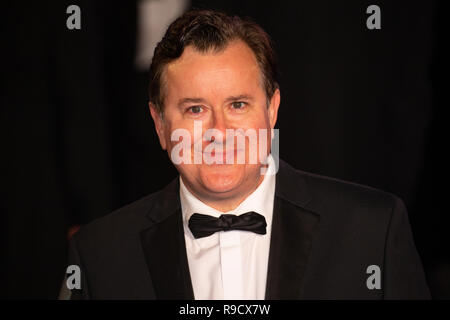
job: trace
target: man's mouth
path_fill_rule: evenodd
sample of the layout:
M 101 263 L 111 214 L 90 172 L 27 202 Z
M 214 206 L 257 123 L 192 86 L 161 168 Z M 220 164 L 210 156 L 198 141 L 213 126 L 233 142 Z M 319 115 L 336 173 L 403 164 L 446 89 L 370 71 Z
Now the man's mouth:
M 243 156 L 241 155 L 245 150 L 243 149 L 233 149 L 229 150 L 225 150 L 221 151 L 219 150 L 203 151 L 202 154 L 204 158 L 205 159 L 209 159 L 213 161 L 218 160 L 216 161 L 220 161 L 225 164 L 226 163 L 231 161 L 231 163 L 236 163 L 237 157 L 239 156 Z

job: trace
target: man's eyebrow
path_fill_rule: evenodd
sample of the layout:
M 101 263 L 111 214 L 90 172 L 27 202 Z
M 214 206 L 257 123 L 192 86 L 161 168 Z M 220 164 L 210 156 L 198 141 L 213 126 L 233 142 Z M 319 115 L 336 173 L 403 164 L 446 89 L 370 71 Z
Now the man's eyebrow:
M 178 106 L 180 106 L 184 104 L 193 103 L 205 103 L 205 100 L 203 98 L 199 98 L 187 97 L 188 98 L 183 98 L 178 101 Z
M 187 97 L 179 100 L 177 104 L 179 106 L 181 106 L 185 104 L 194 103 L 198 104 L 201 103 L 206 103 L 206 100 L 202 98 L 191 97 Z M 225 99 L 225 102 L 237 101 L 242 100 L 254 100 L 253 96 L 248 94 L 239 94 L 241 95 L 234 96 L 230 96 Z
M 248 94 L 242 94 L 235 96 L 231 96 L 226 99 L 225 101 L 227 102 L 243 100 L 254 100 L 253 96 L 252 96 Z

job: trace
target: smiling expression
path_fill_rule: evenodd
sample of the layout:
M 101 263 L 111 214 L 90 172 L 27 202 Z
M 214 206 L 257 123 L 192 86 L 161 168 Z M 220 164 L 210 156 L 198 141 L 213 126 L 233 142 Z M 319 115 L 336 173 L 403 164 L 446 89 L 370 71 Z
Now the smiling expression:
M 257 133 L 261 128 L 269 131 L 275 126 L 280 99 L 280 94 L 278 88 L 269 100 L 263 87 L 262 74 L 252 50 L 241 40 L 231 42 L 220 52 L 209 51 L 205 53 L 200 52 L 190 45 L 186 47 L 181 57 L 168 64 L 165 68 L 162 79 L 165 95 L 163 116 L 155 108 L 150 102 L 150 109 L 162 147 L 170 154 L 173 148 L 180 141 L 172 141 L 171 136 L 175 129 L 186 129 L 194 138 L 194 122 L 201 123 L 203 132 L 209 129 L 215 129 L 226 135 L 226 129 L 243 130 L 254 129 Z M 213 202 L 229 199 L 229 201 L 243 199 L 257 187 L 264 177 L 260 175 L 261 162 L 249 163 L 249 143 L 246 143 L 245 151 L 235 147 L 231 151 L 224 142 L 222 153 L 218 155 L 225 159 L 227 151 L 236 157 L 239 152 L 245 152 L 245 164 L 207 164 L 203 161 L 199 164 L 192 164 L 181 163 L 176 166 L 187 188 L 201 200 L 213 206 Z M 200 141 L 191 138 L 192 157 L 199 151 L 193 146 Z M 214 139 L 201 142 L 203 152 L 208 146 Z M 270 133 L 267 140 L 268 148 L 270 152 Z

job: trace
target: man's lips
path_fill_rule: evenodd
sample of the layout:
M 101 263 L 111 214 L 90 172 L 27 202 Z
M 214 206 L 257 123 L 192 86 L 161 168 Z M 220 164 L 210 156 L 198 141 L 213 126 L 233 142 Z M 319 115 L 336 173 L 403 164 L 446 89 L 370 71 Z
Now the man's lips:
M 213 150 L 209 152 L 208 151 L 204 152 L 203 150 L 202 155 L 204 159 L 221 159 L 225 164 L 227 160 L 232 160 L 234 164 L 235 160 L 236 156 L 237 157 L 244 152 L 245 152 L 245 149 L 234 149 L 232 150 L 226 150 L 221 152 L 216 150 Z
M 233 155 L 237 155 L 235 154 L 245 151 L 242 149 L 233 149 L 235 150 L 230 150 L 222 151 L 222 152 L 215 150 L 210 151 L 212 152 L 207 152 L 203 151 L 202 154 L 205 155 L 215 157 L 213 156 L 220 155 L 218 156 L 222 155 L 226 156 L 228 154 Z

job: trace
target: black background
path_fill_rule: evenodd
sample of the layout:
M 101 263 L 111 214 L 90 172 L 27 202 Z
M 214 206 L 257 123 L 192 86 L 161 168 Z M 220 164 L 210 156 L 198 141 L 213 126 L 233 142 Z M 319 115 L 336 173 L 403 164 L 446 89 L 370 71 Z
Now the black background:
M 177 174 L 160 148 L 147 107 L 147 74 L 136 70 L 134 66 L 137 25 L 136 3 L 132 1 L 97 1 L 16 2 L 2 5 L 1 16 L 2 31 L 1 156 L 1 290 L 3 298 L 56 299 L 62 282 L 66 260 L 67 233 L 70 226 L 85 224 L 166 185 Z M 434 1 L 229 1 L 194 1 L 191 5 L 198 8 L 215 8 L 250 17 L 264 27 L 274 40 L 281 71 L 280 83 L 282 96 L 277 127 L 280 131 L 280 156 L 296 168 L 364 184 L 398 194 L 407 204 L 416 245 L 424 265 L 428 282 L 434 298 L 450 298 L 450 245 L 448 227 L 450 221 L 445 203 L 447 197 L 445 155 L 448 144 L 444 135 L 446 98 L 444 94 L 444 11 L 440 2 Z M 371 3 L 381 7 L 381 30 L 368 30 L 366 9 Z M 72 3 L 81 7 L 81 30 L 68 30 L 66 9 Z

